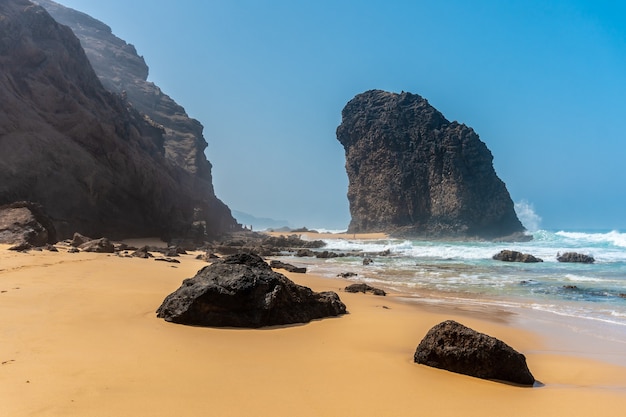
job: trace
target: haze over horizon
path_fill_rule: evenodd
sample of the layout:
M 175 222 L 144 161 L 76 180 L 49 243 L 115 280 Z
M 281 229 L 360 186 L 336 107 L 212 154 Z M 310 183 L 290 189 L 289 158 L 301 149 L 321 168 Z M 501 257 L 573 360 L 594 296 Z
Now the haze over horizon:
M 86 13 L 110 26 L 116 35 L 135 46 L 150 68 L 150 79 L 204 125 L 216 195 L 232 209 L 260 217 L 284 219 L 296 227 L 343 229 L 349 222 L 344 152 L 335 135 L 344 105 L 357 94 L 367 90 L 407 91 L 423 96 L 448 119 L 471 126 L 492 151 L 496 173 L 505 182 L 514 202 L 530 216 L 525 222 L 536 221 L 544 229 L 626 229 L 626 189 L 622 167 L 626 151 L 625 134 L 619 123 L 623 115 L 626 89 L 626 6 L 609 1 L 497 2 L 322 1 L 313 3 L 274 1 L 269 5 L 253 1 L 213 1 L 209 2 L 149 0 L 95 2 L 91 0 L 59 0 L 61 4 Z

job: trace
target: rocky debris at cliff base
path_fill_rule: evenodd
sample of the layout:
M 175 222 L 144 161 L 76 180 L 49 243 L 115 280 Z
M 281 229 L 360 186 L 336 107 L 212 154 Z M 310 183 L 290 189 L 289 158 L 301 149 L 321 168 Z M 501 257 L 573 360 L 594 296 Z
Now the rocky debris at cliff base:
M 566 252 L 562 254 L 557 254 L 557 262 L 564 262 L 581 263 L 590 264 L 596 262 L 593 256 L 578 253 L 574 252 Z
M 346 286 L 343 290 L 350 293 L 358 293 L 356 292 L 365 293 L 370 293 L 377 296 L 386 296 L 386 292 L 384 290 L 376 288 L 364 283 L 357 283 Z
M 315 319 L 346 314 L 346 307 L 335 292 L 314 292 L 309 288 L 295 284 L 283 275 L 272 270 L 268 264 L 260 257 L 252 254 L 238 254 L 223 258 L 203 268 L 192 278 L 184 280 L 182 286 L 174 292 L 167 296 L 157 311 L 157 316 L 170 322 L 191 325 L 215 327 L 236 327 L 257 328 L 266 326 L 305 323 Z
M 94 240 L 91 238 L 83 235 L 77 232 L 75 232 L 70 243 L 70 245 L 74 247 L 78 247 L 88 242 Z
M 497 380 L 525 386 L 531 386 L 535 383 L 535 379 L 528 368 L 524 355 L 518 352 L 500 340 L 476 331 L 454 321 L 448 320 L 435 326 L 430 330 L 419 344 L 414 355 L 414 362 L 437 368 L 484 379 Z
M 507 262 L 535 263 L 543 262 L 543 260 L 534 256 L 530 254 L 525 254 L 517 251 L 509 250 L 503 250 L 492 257 L 492 259 Z
M 20 201 L 5 205 L 0 206 L 0 243 L 7 244 L 12 244 L 23 249 L 12 249 L 15 250 L 26 250 L 30 247 L 40 247 L 57 242 L 56 237 L 56 232 L 52 220 L 45 212 L 42 206 L 36 203 L 24 201 Z
M 135 257 L 139 258 L 146 259 L 153 257 L 148 246 L 144 246 L 140 248 L 139 248 L 130 255 L 131 257 Z
M 109 239 L 105 237 L 102 238 L 91 240 L 84 243 L 77 248 L 84 252 L 107 253 L 115 253 L 115 246 L 111 243 Z

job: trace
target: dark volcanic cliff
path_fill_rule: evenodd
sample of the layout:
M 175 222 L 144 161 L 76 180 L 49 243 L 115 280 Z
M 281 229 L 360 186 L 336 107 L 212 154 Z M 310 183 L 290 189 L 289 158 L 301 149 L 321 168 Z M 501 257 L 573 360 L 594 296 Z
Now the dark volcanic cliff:
M 345 147 L 347 173 L 349 180 L 348 196 L 352 219 L 348 229 L 350 233 L 384 231 L 400 235 L 434 238 L 473 238 L 490 239 L 512 237 L 520 238 L 524 229 L 516 215 L 513 203 L 504 183 L 497 177 L 492 164 L 492 154 L 471 128 L 448 120 L 420 96 L 408 93 L 397 94 L 373 89 L 358 95 L 347 104 L 342 112 L 342 122 L 337 131 L 337 139 Z
M 20 200 L 28 200 L 40 203 L 53 219 L 60 238 L 66 237 L 77 231 L 95 237 L 105 235 L 111 237 L 188 235 L 196 230 L 193 226 L 198 210 L 188 170 L 171 163 L 166 157 L 164 128 L 140 114 L 121 97 L 106 90 L 94 72 L 78 40 L 70 29 L 56 22 L 44 9 L 25 0 L 1 0 L 0 5 L 0 146 L 0 205 Z M 228 210 L 220 207 L 216 220 L 207 215 L 213 231 L 227 231 L 236 225 Z
M 68 8 L 49 0 L 34 0 L 47 10 L 55 20 L 70 27 L 79 39 L 91 64 L 104 87 L 111 92 L 123 95 L 134 108 L 163 128 L 165 157 L 170 164 L 181 168 L 189 174 L 181 178 L 181 186 L 190 190 L 190 195 L 194 196 L 195 220 L 204 222 L 209 234 L 219 233 L 225 225 L 236 223 L 228 207 L 215 196 L 211 175 L 212 166 L 204 154 L 207 144 L 202 134 L 203 128 L 200 122 L 189 117 L 182 106 L 178 104 L 153 83 L 147 81 L 149 70 L 143 57 L 139 56 L 134 46 L 115 36 L 107 25 L 81 12 Z

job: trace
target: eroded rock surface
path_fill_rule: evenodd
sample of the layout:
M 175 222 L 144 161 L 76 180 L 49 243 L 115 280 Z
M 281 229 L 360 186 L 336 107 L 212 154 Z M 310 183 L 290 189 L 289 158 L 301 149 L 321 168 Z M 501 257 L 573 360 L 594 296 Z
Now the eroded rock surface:
M 30 202 L 22 201 L 6 205 L 0 207 L 0 243 L 9 244 L 13 244 L 27 248 L 31 246 L 40 247 L 56 243 L 56 231 L 51 220 L 40 205 Z
M 434 238 L 529 239 L 523 235 L 524 228 L 516 216 L 513 203 L 504 183 L 496 175 L 492 162 L 492 154 L 474 131 L 465 125 L 449 121 L 422 97 L 409 93 L 398 94 L 377 90 L 371 90 L 358 95 L 346 104 L 342 112 L 342 122 L 337 131 L 337 138 L 344 147 L 349 184 L 348 195 L 351 217 L 348 233 L 387 232 L 395 234 Z
M 200 270 L 195 277 L 184 280 L 182 286 L 167 297 L 157 311 L 157 316 L 171 322 L 183 324 L 216 327 L 241 327 L 256 328 L 266 326 L 309 322 L 314 319 L 340 315 L 346 313 L 346 308 L 335 292 L 314 292 L 309 288 L 295 284 L 283 275 L 273 271 L 265 261 L 258 256 L 250 254 L 238 254 L 223 258 Z
M 414 355 L 414 362 L 454 372 L 485 379 L 499 380 L 527 386 L 533 386 L 535 379 L 527 366 L 525 357 L 503 342 L 497 339 L 469 328 L 449 319 L 433 327 L 419 344 Z

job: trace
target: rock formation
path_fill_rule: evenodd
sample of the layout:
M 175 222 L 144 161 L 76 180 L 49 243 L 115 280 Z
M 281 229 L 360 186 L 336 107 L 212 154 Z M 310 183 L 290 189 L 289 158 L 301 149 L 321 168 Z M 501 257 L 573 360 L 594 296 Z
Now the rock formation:
M 17 202 L 0 207 L 0 243 L 21 245 L 25 248 L 32 246 L 37 247 L 42 247 L 48 244 L 53 244 L 57 242 L 56 235 L 56 231 L 51 220 L 44 212 L 42 207 L 35 203 L 21 201 L 23 202 Z
M 492 154 L 471 128 L 448 120 L 420 96 L 405 92 L 398 94 L 377 90 L 372 90 L 358 95 L 346 104 L 342 112 L 342 122 L 337 131 L 337 138 L 344 147 L 349 184 L 348 195 L 351 217 L 348 233 L 372 232 L 386 231 L 397 235 L 437 238 L 523 239 L 524 228 L 516 216 L 513 203 L 504 183 L 497 177 L 492 164 Z
M 574 252 L 566 252 L 562 254 L 557 254 L 557 261 L 560 262 L 583 263 L 590 264 L 595 262 L 593 256 L 582 254 Z
M 344 289 L 344 291 L 352 293 L 358 293 L 356 292 L 365 293 L 370 293 L 377 296 L 386 296 L 386 292 L 382 289 L 376 288 L 364 283 L 357 283 L 346 286 Z
M 507 262 L 535 263 L 543 262 L 543 260 L 534 256 L 530 254 L 525 254 L 517 251 L 509 250 L 503 250 L 492 257 L 492 259 Z
M 419 344 L 414 355 L 414 362 L 479 378 L 505 381 L 521 385 L 532 386 L 535 380 L 527 366 L 525 357 L 500 340 L 476 331 L 449 319 L 433 327 Z
M 215 196 L 212 180 L 212 166 L 204 154 L 207 143 L 202 133 L 203 127 L 199 121 L 191 118 L 186 114 L 185 109 L 164 93 L 153 83 L 147 81 L 149 70 L 143 57 L 138 55 L 134 46 L 115 36 L 107 25 L 85 14 L 63 6 L 48 0 L 37 0 L 57 21 L 70 27 L 80 40 L 88 58 L 104 87 L 111 92 L 123 95 L 128 102 L 142 114 L 164 129 L 164 151 L 167 161 L 174 166 L 182 168 L 188 175 L 181 176 L 181 186 L 189 190 L 189 194 L 194 197 L 194 221 L 205 228 L 208 235 L 214 235 L 234 227 L 236 223 L 228 207 Z
M 273 271 L 262 258 L 251 254 L 239 254 L 223 258 L 200 270 L 195 277 L 185 280 L 179 289 L 167 296 L 157 311 L 157 316 L 171 322 L 184 324 L 217 327 L 241 327 L 256 328 L 266 326 L 309 322 L 314 319 L 345 314 L 346 308 L 335 292 L 314 293 L 311 289 L 295 284 L 283 275 Z
M 0 205 L 20 200 L 34 201 L 42 205 L 53 221 L 60 238 L 70 237 L 75 230 L 88 235 L 116 238 L 136 236 L 185 236 L 201 234 L 206 222 L 206 232 L 213 233 L 223 232 L 237 227 L 227 208 L 214 197 L 212 188 L 208 188 L 203 194 L 198 192 L 210 177 L 206 172 L 194 174 L 190 165 L 174 164 L 165 145 L 168 136 L 167 129 L 151 118 L 139 113 L 122 95 L 113 94 L 105 89 L 92 68 L 79 41 L 70 29 L 56 22 L 44 9 L 25 0 L 7 0 L 0 3 L 0 64 L 3 69 L 0 80 Z M 164 114 L 171 109 L 162 109 Z

